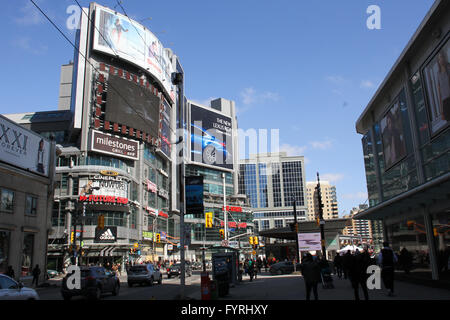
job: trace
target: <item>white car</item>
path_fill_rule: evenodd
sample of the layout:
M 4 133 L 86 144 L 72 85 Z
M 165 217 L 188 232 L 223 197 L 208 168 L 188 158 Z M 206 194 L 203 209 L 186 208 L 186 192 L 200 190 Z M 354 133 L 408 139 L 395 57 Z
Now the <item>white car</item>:
M 141 283 L 139 284 L 148 283 L 151 287 L 156 280 L 160 285 L 162 282 L 162 275 L 160 269 L 156 267 L 152 264 L 144 264 L 142 265 L 136 265 L 130 267 L 127 274 L 127 278 L 128 286 L 131 287 L 136 283 Z
M 36 291 L 30 288 L 24 287 L 22 283 L 19 283 L 13 279 L 5 275 L 0 274 L 0 300 L 38 300 L 40 299 Z

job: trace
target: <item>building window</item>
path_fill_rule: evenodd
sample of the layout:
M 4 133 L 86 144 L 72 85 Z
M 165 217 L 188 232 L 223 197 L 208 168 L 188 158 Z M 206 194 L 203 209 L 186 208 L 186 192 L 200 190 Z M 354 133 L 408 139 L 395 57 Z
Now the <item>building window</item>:
M 1 188 L 0 190 L 1 194 L 0 201 L 0 211 L 11 213 L 13 213 L 14 207 L 14 193 L 12 190 Z
M 7 271 L 7 268 L 9 264 L 9 257 L 10 237 L 10 231 L 2 230 L 0 230 L 0 273 L 3 273 Z
M 275 228 L 281 228 L 285 225 L 283 225 L 283 220 L 274 220 L 275 226 Z
M 29 195 L 26 195 L 25 212 L 26 215 L 31 215 L 35 216 L 37 213 L 37 197 Z
M 22 276 L 30 275 L 32 270 L 33 262 L 34 240 L 34 234 L 26 233 L 25 232 L 23 241 L 22 260 L 22 273 L 21 271 Z

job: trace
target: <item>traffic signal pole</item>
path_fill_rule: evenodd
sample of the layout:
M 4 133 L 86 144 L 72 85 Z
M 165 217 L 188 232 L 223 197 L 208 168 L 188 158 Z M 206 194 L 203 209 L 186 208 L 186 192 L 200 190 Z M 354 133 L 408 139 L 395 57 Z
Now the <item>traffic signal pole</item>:
M 321 193 L 320 182 L 319 174 L 317 171 L 317 178 L 318 182 L 317 187 L 318 197 L 319 215 L 321 239 L 322 251 L 322 255 L 326 260 L 326 255 L 325 238 L 324 227 L 323 210 L 323 206 L 321 197 Z

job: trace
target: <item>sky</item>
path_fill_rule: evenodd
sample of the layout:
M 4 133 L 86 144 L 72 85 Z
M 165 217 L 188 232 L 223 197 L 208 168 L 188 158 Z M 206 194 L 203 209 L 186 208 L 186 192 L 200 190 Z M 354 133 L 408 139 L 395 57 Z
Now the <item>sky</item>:
M 154 1 L 122 0 L 122 5 L 132 19 L 139 20 L 159 38 L 164 46 L 171 48 L 180 59 L 185 72 L 185 94 L 188 99 L 208 105 L 210 100 L 219 97 L 235 101 L 239 127 L 245 131 L 251 129 L 279 130 L 280 151 L 286 151 L 288 155 L 305 157 L 306 181 L 315 181 L 317 171 L 322 179 L 336 185 L 340 216 L 347 214 L 354 207 L 367 202 L 367 191 L 361 141 L 362 136 L 355 131 L 356 121 L 367 105 L 433 4 L 433 0 L 341 0 L 284 0 L 278 1 L 256 0 L 192 0 Z M 0 35 L 3 44 L 0 53 L 2 65 L 0 113 L 10 113 L 57 110 L 61 66 L 73 59 L 73 48 L 28 0 L 14 0 L 3 3 L 0 22 Z M 76 0 L 34 0 L 71 41 L 75 41 L 75 30 L 70 28 L 71 6 L 77 6 Z M 374 12 L 366 12 L 370 5 L 377 5 L 380 9 L 381 29 L 369 29 L 366 24 Z M 98 3 L 123 13 L 115 0 L 103 0 Z M 90 1 L 78 0 L 82 6 L 88 7 Z

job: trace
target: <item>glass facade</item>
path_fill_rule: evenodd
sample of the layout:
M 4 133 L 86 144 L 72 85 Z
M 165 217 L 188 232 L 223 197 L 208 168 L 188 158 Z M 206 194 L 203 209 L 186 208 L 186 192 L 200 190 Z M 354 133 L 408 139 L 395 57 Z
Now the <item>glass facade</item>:
M 304 200 L 303 179 L 302 166 L 300 161 L 296 161 L 294 162 L 282 162 L 283 181 L 284 193 L 284 200 L 285 206 L 293 206 L 294 198 L 297 206 L 304 206 Z
M 225 173 L 226 195 L 230 195 L 234 194 L 233 181 L 233 177 L 231 173 L 211 169 L 199 166 L 192 165 L 188 165 L 186 168 L 186 176 L 204 176 L 204 192 L 206 192 L 219 195 L 223 195 L 223 184 L 222 173 Z
M 374 152 L 374 148 L 372 142 L 372 135 L 370 130 L 362 139 L 363 151 L 365 168 L 366 176 L 367 186 L 369 197 L 369 205 L 374 206 L 380 203 L 380 199 L 378 191 L 377 178 L 375 163 Z
M 243 192 L 242 194 L 246 194 L 248 197 L 252 208 L 258 208 L 258 196 L 257 179 L 256 164 L 240 164 L 241 171 L 240 173 L 243 178 L 241 188 Z
M 273 195 L 274 205 L 274 207 L 281 207 L 283 206 L 282 201 L 281 178 L 281 174 L 280 163 L 273 163 L 271 164 L 272 174 Z
M 267 177 L 267 164 L 263 163 L 259 163 L 261 164 L 258 164 L 259 174 L 259 197 L 260 195 L 259 206 L 260 208 L 264 208 L 268 207 L 268 198 Z

